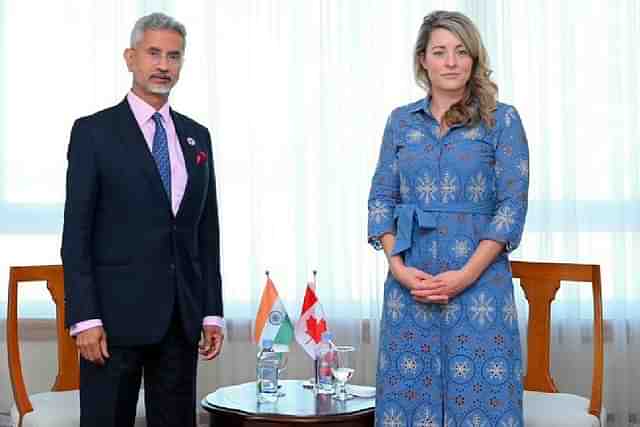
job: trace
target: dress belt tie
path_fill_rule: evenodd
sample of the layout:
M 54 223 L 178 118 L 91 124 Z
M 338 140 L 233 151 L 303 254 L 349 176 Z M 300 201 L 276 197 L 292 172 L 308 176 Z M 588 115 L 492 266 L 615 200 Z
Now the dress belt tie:
M 437 213 L 457 213 L 480 214 L 492 215 L 493 209 L 488 206 L 475 206 L 466 208 L 463 206 L 452 206 L 448 208 L 441 207 L 425 210 L 418 207 L 414 204 L 400 204 L 395 206 L 394 215 L 394 219 L 396 223 L 395 245 L 390 255 L 392 256 L 397 255 L 407 250 L 412 246 L 413 238 L 413 233 L 418 229 L 424 229 L 428 230 L 437 228 Z

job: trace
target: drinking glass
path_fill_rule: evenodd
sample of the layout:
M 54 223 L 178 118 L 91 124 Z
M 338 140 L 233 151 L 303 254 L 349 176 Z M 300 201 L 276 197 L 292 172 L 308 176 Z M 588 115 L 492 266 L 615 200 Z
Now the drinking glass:
M 279 361 L 278 364 L 278 375 L 279 379 L 283 379 L 282 373 L 286 370 L 287 366 L 288 360 L 287 352 L 282 351 L 277 353 Z M 278 388 L 278 392 L 277 396 L 282 397 L 286 395 L 283 384 L 279 384 Z
M 334 348 L 336 357 L 334 365 L 332 367 L 332 374 L 336 382 L 336 390 L 334 396 L 335 399 L 343 401 L 354 397 L 346 392 L 346 384 L 351 378 L 355 370 L 354 365 L 354 360 L 355 348 L 352 346 L 336 346 Z

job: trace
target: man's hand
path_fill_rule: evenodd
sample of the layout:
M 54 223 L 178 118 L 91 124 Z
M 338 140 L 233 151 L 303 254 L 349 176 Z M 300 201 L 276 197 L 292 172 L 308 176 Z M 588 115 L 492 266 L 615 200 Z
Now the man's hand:
M 211 360 L 218 356 L 221 350 L 224 339 L 224 333 L 222 327 L 211 325 L 203 325 L 202 332 L 202 338 L 199 344 L 199 352 L 204 360 Z
M 103 327 L 101 326 L 96 326 L 79 333 L 75 338 L 76 345 L 82 357 L 89 362 L 102 366 L 110 356 L 107 349 L 107 337 Z

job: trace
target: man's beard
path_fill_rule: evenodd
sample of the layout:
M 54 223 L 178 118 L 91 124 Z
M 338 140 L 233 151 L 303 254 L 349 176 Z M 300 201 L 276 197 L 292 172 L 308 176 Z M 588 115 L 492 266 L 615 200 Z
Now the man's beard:
M 168 95 L 170 92 L 172 88 L 171 84 L 166 85 L 162 85 L 149 83 L 147 85 L 147 90 L 152 93 L 158 95 Z

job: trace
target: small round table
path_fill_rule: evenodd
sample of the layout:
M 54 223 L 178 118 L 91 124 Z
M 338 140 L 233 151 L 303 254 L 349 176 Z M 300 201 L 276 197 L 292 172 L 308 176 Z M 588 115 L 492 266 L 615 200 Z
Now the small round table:
M 220 388 L 203 399 L 201 405 L 210 415 L 210 427 L 247 427 L 251 426 L 270 427 L 301 424 L 317 426 L 346 427 L 356 427 L 373 426 L 374 419 L 375 398 L 363 398 L 357 397 L 344 401 L 338 401 L 327 395 L 315 395 L 313 390 L 302 387 L 303 380 L 280 380 L 285 396 L 281 397 L 274 403 L 258 403 L 256 396 L 256 383 L 252 382 Z

